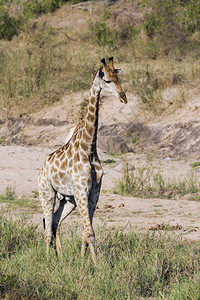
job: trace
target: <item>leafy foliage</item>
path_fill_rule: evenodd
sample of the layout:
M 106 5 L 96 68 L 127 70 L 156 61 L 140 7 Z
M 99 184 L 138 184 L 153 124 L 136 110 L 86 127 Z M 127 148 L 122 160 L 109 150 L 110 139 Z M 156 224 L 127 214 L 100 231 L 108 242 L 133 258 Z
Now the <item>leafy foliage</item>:
M 33 0 L 27 1 L 22 1 L 21 5 L 19 5 L 18 1 L 13 1 L 13 6 L 20 7 L 19 12 L 13 16 L 8 12 L 10 7 L 8 1 L 2 1 L 0 4 L 0 39 L 11 40 L 14 35 L 17 35 L 25 29 L 30 22 L 30 20 L 42 14 L 47 14 L 45 13 L 53 12 L 64 4 L 68 2 L 75 3 L 83 2 L 87 0 L 39 0 L 37 1 Z
M 184 49 L 186 43 L 189 47 L 189 39 L 191 41 L 189 37 L 196 31 L 200 31 L 200 21 L 199 17 L 200 11 L 200 1 L 185 1 L 177 0 L 173 1 L 169 0 L 142 0 L 141 3 L 142 6 L 150 8 L 145 15 L 144 24 L 144 28 L 148 37 L 152 39 L 157 36 L 165 48 L 165 52 L 168 53 L 176 46 L 180 48 Z M 196 45 L 193 44 L 193 46 L 198 46 Z
M 106 24 L 104 20 L 101 20 L 95 23 L 94 24 L 90 23 L 89 28 L 91 36 L 92 41 L 99 46 L 103 47 L 108 46 L 114 47 L 118 38 L 118 32 L 114 30 L 113 30 L 108 26 Z
M 14 35 L 18 34 L 19 31 L 18 27 L 20 22 L 16 19 L 10 16 L 8 11 L 7 11 L 5 7 L 1 6 L 0 7 L 0 39 L 4 39 L 11 40 Z

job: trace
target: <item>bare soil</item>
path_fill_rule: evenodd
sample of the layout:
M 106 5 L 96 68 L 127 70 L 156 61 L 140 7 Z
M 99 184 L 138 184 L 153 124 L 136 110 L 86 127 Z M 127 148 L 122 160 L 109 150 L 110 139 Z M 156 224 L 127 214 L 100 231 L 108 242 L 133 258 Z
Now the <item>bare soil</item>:
M 114 159 L 115 162 L 108 164 L 103 162 L 103 166 L 105 173 L 101 193 L 94 219 L 94 224 L 95 228 L 99 225 L 105 224 L 110 228 L 118 228 L 125 232 L 132 227 L 140 231 L 150 231 L 154 230 L 165 231 L 167 230 L 173 234 L 177 234 L 182 237 L 193 241 L 199 241 L 200 237 L 200 202 L 189 200 L 189 195 L 181 199 L 142 199 L 134 197 L 126 197 L 112 193 L 115 182 L 121 175 L 121 171 L 124 165 L 123 160 L 125 155 L 130 167 L 140 162 L 145 162 L 148 157 L 144 154 L 138 154 L 130 153 L 114 157 L 106 154 L 99 150 L 101 160 Z M 27 199 L 32 199 L 33 203 L 37 204 L 37 208 L 25 207 L 20 208 L 12 206 L 14 209 L 8 209 L 9 202 L 0 204 L 1 212 L 5 215 L 12 214 L 19 217 L 23 214 L 27 215 L 30 220 L 41 228 L 42 226 L 42 212 L 39 204 L 39 200 L 33 198 L 34 191 L 37 191 L 37 173 L 47 154 L 53 150 L 46 147 L 28 147 L 12 145 L 10 146 L 0 146 L 0 176 L 1 180 L 0 191 L 0 195 L 5 192 L 6 187 L 11 186 L 15 188 L 16 193 L 19 198 L 26 194 Z M 175 176 L 186 176 L 191 169 L 190 165 L 190 161 L 175 160 L 169 159 L 155 159 L 154 162 L 155 167 L 161 167 L 166 177 Z M 64 222 L 68 224 L 73 224 L 81 227 L 82 225 L 78 210 L 75 210 Z
M 143 164 L 152 156 L 154 168 L 159 169 L 166 178 L 186 178 L 192 170 L 191 163 L 200 160 L 200 154 L 199 150 L 200 140 L 199 129 L 200 131 L 199 115 L 200 107 L 199 94 L 193 91 L 189 100 L 180 109 L 166 113 L 161 116 L 150 116 L 141 109 L 139 100 L 132 94 L 127 94 L 129 100 L 127 105 L 120 103 L 113 97 L 103 95 L 99 119 L 99 136 L 101 136 L 101 143 L 99 143 L 99 154 L 105 173 L 100 197 L 94 219 L 94 228 L 105 223 L 110 228 L 118 227 L 125 232 L 132 226 L 140 231 L 155 230 L 164 231 L 168 230 L 169 232 L 193 241 L 200 241 L 200 201 L 191 201 L 191 195 L 186 195 L 181 199 L 177 197 L 170 199 L 142 199 L 134 197 L 124 197 L 120 195 L 113 194 L 113 189 L 116 180 L 120 178 L 124 163 L 124 158 L 128 159 L 129 169 L 138 164 Z M 3 194 L 8 186 L 13 186 L 19 199 L 24 195 L 33 201 L 33 208 L 27 205 L 27 207 L 11 206 L 7 203 L 0 203 L 2 213 L 7 215 L 11 213 L 19 217 L 23 214 L 27 215 L 30 220 L 42 227 L 42 213 L 38 198 L 32 198 L 37 190 L 37 173 L 46 156 L 58 147 L 63 144 L 69 131 L 77 123 L 81 100 L 86 97 L 89 92 L 66 95 L 61 102 L 36 114 L 6 121 L 2 117 L 0 124 L 0 134 L 6 137 L 0 147 L 0 194 Z M 114 136 L 120 137 L 132 151 L 125 154 L 112 156 L 106 153 L 104 136 L 110 139 Z M 67 223 L 83 226 L 77 209 L 64 221 Z M 133 144 L 130 140 L 139 132 L 139 138 L 138 143 Z M 109 164 L 102 162 L 112 158 L 115 162 Z M 195 173 L 199 179 L 200 173 L 200 168 L 196 168 Z M 173 91 L 169 90 L 165 92 L 169 94 Z

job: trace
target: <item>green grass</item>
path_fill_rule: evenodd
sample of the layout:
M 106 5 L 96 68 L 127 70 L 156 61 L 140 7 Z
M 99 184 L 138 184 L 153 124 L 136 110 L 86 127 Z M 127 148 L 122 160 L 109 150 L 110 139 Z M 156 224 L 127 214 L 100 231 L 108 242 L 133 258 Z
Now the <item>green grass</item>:
M 183 179 L 171 177 L 170 179 L 166 179 L 163 175 L 160 170 L 156 170 L 150 161 L 142 165 L 135 166 L 134 171 L 129 171 L 128 163 L 125 161 L 125 167 L 122 172 L 121 178 L 116 182 L 114 189 L 114 193 L 125 195 L 132 195 L 134 196 L 152 198 L 152 197 L 163 198 L 171 198 L 177 196 L 183 196 L 188 194 L 191 199 L 199 201 L 200 188 L 200 184 L 197 176 L 193 173 L 189 173 L 187 177 Z
M 11 299 L 107 299 L 146 299 L 152 297 L 156 299 L 200 299 L 199 278 L 200 264 L 198 251 L 193 250 L 192 244 L 173 239 L 166 235 L 154 234 L 136 234 L 133 230 L 124 235 L 118 231 L 110 232 L 103 227 L 97 230 L 97 264 L 93 265 L 89 255 L 84 259 L 80 258 L 81 242 L 81 233 L 74 228 L 65 228 L 66 233 L 62 239 L 63 251 L 63 257 L 58 259 L 53 250 L 46 256 L 42 232 L 38 231 L 35 226 L 27 224 L 25 220 L 16 221 L 1 219 L 0 224 L 0 254 L 1 258 L 0 267 L 0 294 L 2 298 Z
M 138 144 L 140 139 L 140 133 L 136 131 L 134 136 L 131 141 L 133 144 Z
M 32 191 L 33 194 L 32 197 L 28 197 L 24 195 L 20 196 L 22 197 L 17 197 L 15 190 L 16 189 L 12 186 L 8 186 L 3 194 L 0 194 L 0 203 L 6 203 L 6 207 L 8 208 L 12 208 L 14 207 L 16 208 L 35 209 L 39 208 L 40 209 L 38 205 L 38 198 L 37 200 L 39 193 L 38 195 L 38 191 Z
M 7 186 L 5 191 L 4 193 L 0 195 L 0 202 L 4 202 L 10 200 L 12 201 L 13 200 L 16 198 L 16 194 L 15 189 L 13 186 Z
M 194 162 L 191 164 L 192 169 L 193 168 L 197 168 L 200 167 L 200 162 L 198 161 Z
M 117 161 L 113 159 L 107 159 L 102 161 L 104 164 L 108 164 L 115 163 Z

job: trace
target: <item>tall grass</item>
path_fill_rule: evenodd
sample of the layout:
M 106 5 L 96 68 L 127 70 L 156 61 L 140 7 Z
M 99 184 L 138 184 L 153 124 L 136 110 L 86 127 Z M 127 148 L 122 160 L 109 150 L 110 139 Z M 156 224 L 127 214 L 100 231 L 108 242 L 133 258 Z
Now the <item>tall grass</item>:
M 77 3 L 87 1 L 85 0 L 45 0 L 33 1 L 35 0 L 23 1 L 25 0 L 20 1 L 14 0 L 11 5 L 9 1 L 1 1 L 0 6 L 0 21 L 1 25 L 0 30 L 0 39 L 12 40 L 13 37 L 20 34 L 22 32 L 31 24 L 33 18 L 37 18 L 39 16 L 43 14 L 52 13 L 54 12 L 63 5 L 67 3 L 71 3 L 75 4 Z
M 182 98 L 187 98 L 179 95 L 169 103 L 163 99 L 162 93 L 167 87 L 175 86 L 182 91 L 187 83 L 197 86 L 200 74 L 198 44 L 199 46 L 199 23 L 197 16 L 199 6 L 194 3 L 179 1 L 167 1 L 170 7 L 166 7 L 165 1 L 161 1 L 160 8 L 157 0 L 141 1 L 134 9 L 143 13 L 143 20 L 139 22 L 121 20 L 117 22 L 113 21 L 115 14 L 115 4 L 99 11 L 98 2 L 93 7 L 93 13 L 89 21 L 84 12 L 76 11 L 74 18 L 82 18 L 84 26 L 75 28 L 72 21 L 68 27 L 64 26 L 59 30 L 51 26 L 51 19 L 49 15 L 45 16 L 47 12 L 52 12 L 64 3 L 70 1 L 42 1 L 14 1 L 11 8 L 5 0 L 0 7 L 0 19 L 3 18 L 3 24 L 9 28 L 1 26 L 0 38 L 4 39 L 4 34 L 8 34 L 9 42 L 1 41 L 0 58 L 0 109 L 9 114 L 20 113 L 29 113 L 35 110 L 39 110 L 43 105 L 50 105 L 57 101 L 66 93 L 88 89 L 93 79 L 95 72 L 100 65 L 98 63 L 102 57 L 111 55 L 115 56 L 115 64 L 122 64 L 122 83 L 126 83 L 128 91 L 136 93 L 141 100 L 142 108 L 155 113 L 159 113 L 167 109 L 172 103 L 183 103 Z M 17 11 L 27 26 L 17 25 L 11 21 L 13 17 L 16 23 Z M 181 28 L 184 28 L 184 39 L 176 41 L 177 32 L 181 32 Z M 168 33 L 173 36 L 173 44 L 169 43 Z M 173 18 L 174 31 L 171 31 L 170 18 Z M 175 16 L 179 15 L 180 18 L 175 18 L 172 13 L 174 7 Z M 45 14 L 42 18 L 37 18 L 41 14 Z M 98 19 L 94 18 L 97 11 Z M 150 7 L 155 8 L 156 14 Z M 19 37 L 13 37 L 14 33 Z M 6 31 L 10 31 L 10 36 Z
M 200 295 L 199 282 L 199 258 L 188 243 L 170 238 L 166 235 L 146 234 L 137 234 L 133 231 L 123 234 L 116 230 L 112 232 L 106 231 L 104 227 L 98 229 L 97 236 L 97 250 L 98 260 L 97 265 L 93 265 L 89 256 L 84 259 L 80 258 L 81 240 L 81 234 L 74 228 L 68 228 L 63 241 L 63 257 L 58 259 L 53 250 L 47 257 L 45 250 L 42 234 L 34 226 L 26 224 L 23 220 L 15 222 L 1 219 L 0 226 L 0 250 L 1 256 L 0 269 L 0 294 L 2 298 L 11 299 L 131 299 L 154 297 L 158 299 L 198 299 Z
M 128 195 L 129 194 L 135 196 L 152 198 L 151 197 L 171 198 L 177 196 L 191 195 L 192 199 L 199 199 L 200 188 L 200 184 L 197 176 L 193 173 L 188 174 L 187 178 L 182 179 L 173 177 L 169 179 L 165 178 L 160 170 L 154 168 L 151 162 L 143 163 L 145 164 L 135 166 L 134 171 L 129 171 L 128 164 L 126 160 L 125 166 L 122 172 L 121 178 L 117 181 L 115 185 L 114 192 L 124 195 Z
M 27 34 L 27 47 L 15 48 L 9 46 L 5 49 L 0 50 L 2 62 L 0 69 L 0 93 L 1 97 L 0 104 L 2 108 L 10 113 L 12 109 L 19 113 L 27 113 L 32 110 L 39 109 L 45 105 L 50 105 L 59 100 L 66 91 L 73 92 L 89 88 L 94 76 L 94 60 L 88 60 L 82 49 L 74 57 L 73 49 L 68 48 L 66 38 L 63 33 L 59 33 L 59 37 L 55 39 L 57 32 L 51 27 L 43 23 L 40 25 L 35 25 Z M 58 47 L 56 43 L 60 43 Z

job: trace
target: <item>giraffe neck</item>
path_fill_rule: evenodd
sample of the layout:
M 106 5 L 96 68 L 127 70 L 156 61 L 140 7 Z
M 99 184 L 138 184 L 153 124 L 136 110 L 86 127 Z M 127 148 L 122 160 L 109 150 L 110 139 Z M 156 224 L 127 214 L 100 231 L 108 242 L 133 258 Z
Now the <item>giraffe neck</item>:
M 97 75 L 94 80 L 92 86 L 90 90 L 90 94 L 89 98 L 88 107 L 85 119 L 84 124 L 82 135 L 82 139 L 84 144 L 84 150 L 87 151 L 89 156 L 95 153 L 96 151 L 97 132 L 98 128 L 98 121 L 99 107 L 99 103 L 101 88 L 100 88 L 98 75 Z

